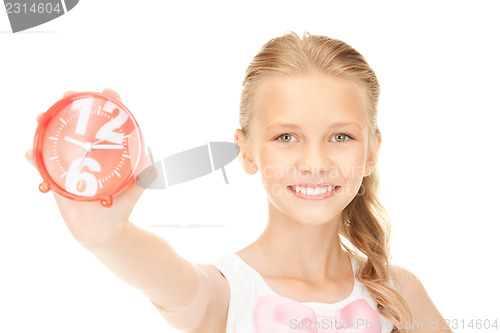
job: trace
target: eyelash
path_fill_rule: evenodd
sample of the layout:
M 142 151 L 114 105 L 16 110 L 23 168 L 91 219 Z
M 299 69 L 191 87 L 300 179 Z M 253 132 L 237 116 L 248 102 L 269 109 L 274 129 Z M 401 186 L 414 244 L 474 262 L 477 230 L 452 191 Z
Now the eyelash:
M 289 133 L 285 133 L 278 135 L 274 140 L 280 141 L 282 143 L 291 143 L 289 142 L 284 142 L 278 139 L 281 137 L 285 135 L 289 135 L 294 136 L 293 134 Z M 337 133 L 333 136 L 340 135 L 338 134 L 346 135 L 351 140 L 353 140 L 355 139 L 351 134 L 347 133 Z M 347 141 L 337 142 L 340 143 L 350 141 L 348 140 Z M 334 141 L 336 142 L 338 141 Z

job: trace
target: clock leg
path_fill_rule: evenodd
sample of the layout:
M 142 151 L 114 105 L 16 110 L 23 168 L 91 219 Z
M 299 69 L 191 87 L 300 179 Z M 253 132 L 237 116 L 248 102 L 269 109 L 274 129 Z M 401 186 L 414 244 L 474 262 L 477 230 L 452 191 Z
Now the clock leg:
M 107 208 L 111 207 L 113 204 L 113 198 L 111 197 L 106 197 L 108 198 L 104 198 L 100 200 L 101 205 Z
M 48 183 L 44 181 L 45 182 L 42 182 L 39 186 L 39 190 L 43 193 L 48 193 L 46 192 L 50 191 L 50 187 Z

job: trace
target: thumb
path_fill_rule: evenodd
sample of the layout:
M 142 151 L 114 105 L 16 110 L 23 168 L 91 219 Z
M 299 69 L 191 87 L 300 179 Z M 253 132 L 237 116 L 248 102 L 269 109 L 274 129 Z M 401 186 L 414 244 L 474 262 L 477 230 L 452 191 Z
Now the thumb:
M 32 166 L 36 168 L 35 163 L 34 165 L 33 153 L 32 149 L 30 149 L 25 152 L 25 157 L 26 159 Z
M 151 154 L 144 153 L 141 160 L 138 170 L 139 170 L 136 177 L 135 182 L 126 192 L 125 196 L 130 200 L 136 202 L 145 190 L 157 177 L 158 173 L 153 163 Z
M 137 186 L 142 188 L 143 190 L 149 187 L 155 180 L 158 176 L 158 171 L 153 161 L 153 157 L 151 153 L 144 153 L 141 164 L 139 168 L 140 171 L 135 181 Z

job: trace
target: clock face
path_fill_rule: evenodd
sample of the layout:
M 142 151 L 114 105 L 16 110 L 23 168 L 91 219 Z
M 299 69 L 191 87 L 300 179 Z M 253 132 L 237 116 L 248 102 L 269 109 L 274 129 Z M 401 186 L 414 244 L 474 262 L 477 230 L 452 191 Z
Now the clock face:
M 69 96 L 56 103 L 40 118 L 34 145 L 34 154 L 36 165 L 44 179 L 54 191 L 67 197 L 78 200 L 94 200 L 100 198 L 110 197 L 121 192 L 133 181 L 136 175 L 140 157 L 143 153 L 143 141 L 138 125 L 130 112 L 117 100 L 99 93 L 87 92 Z

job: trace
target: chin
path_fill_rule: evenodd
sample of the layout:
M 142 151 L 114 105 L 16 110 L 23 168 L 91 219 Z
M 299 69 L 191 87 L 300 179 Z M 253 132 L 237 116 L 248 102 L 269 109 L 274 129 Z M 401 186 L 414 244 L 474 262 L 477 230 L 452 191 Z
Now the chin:
M 301 216 L 295 219 L 298 223 L 302 225 L 315 226 L 327 225 L 328 224 L 333 223 L 334 219 L 332 215 L 332 217 L 318 216 L 308 215 L 302 216 L 302 213 Z

